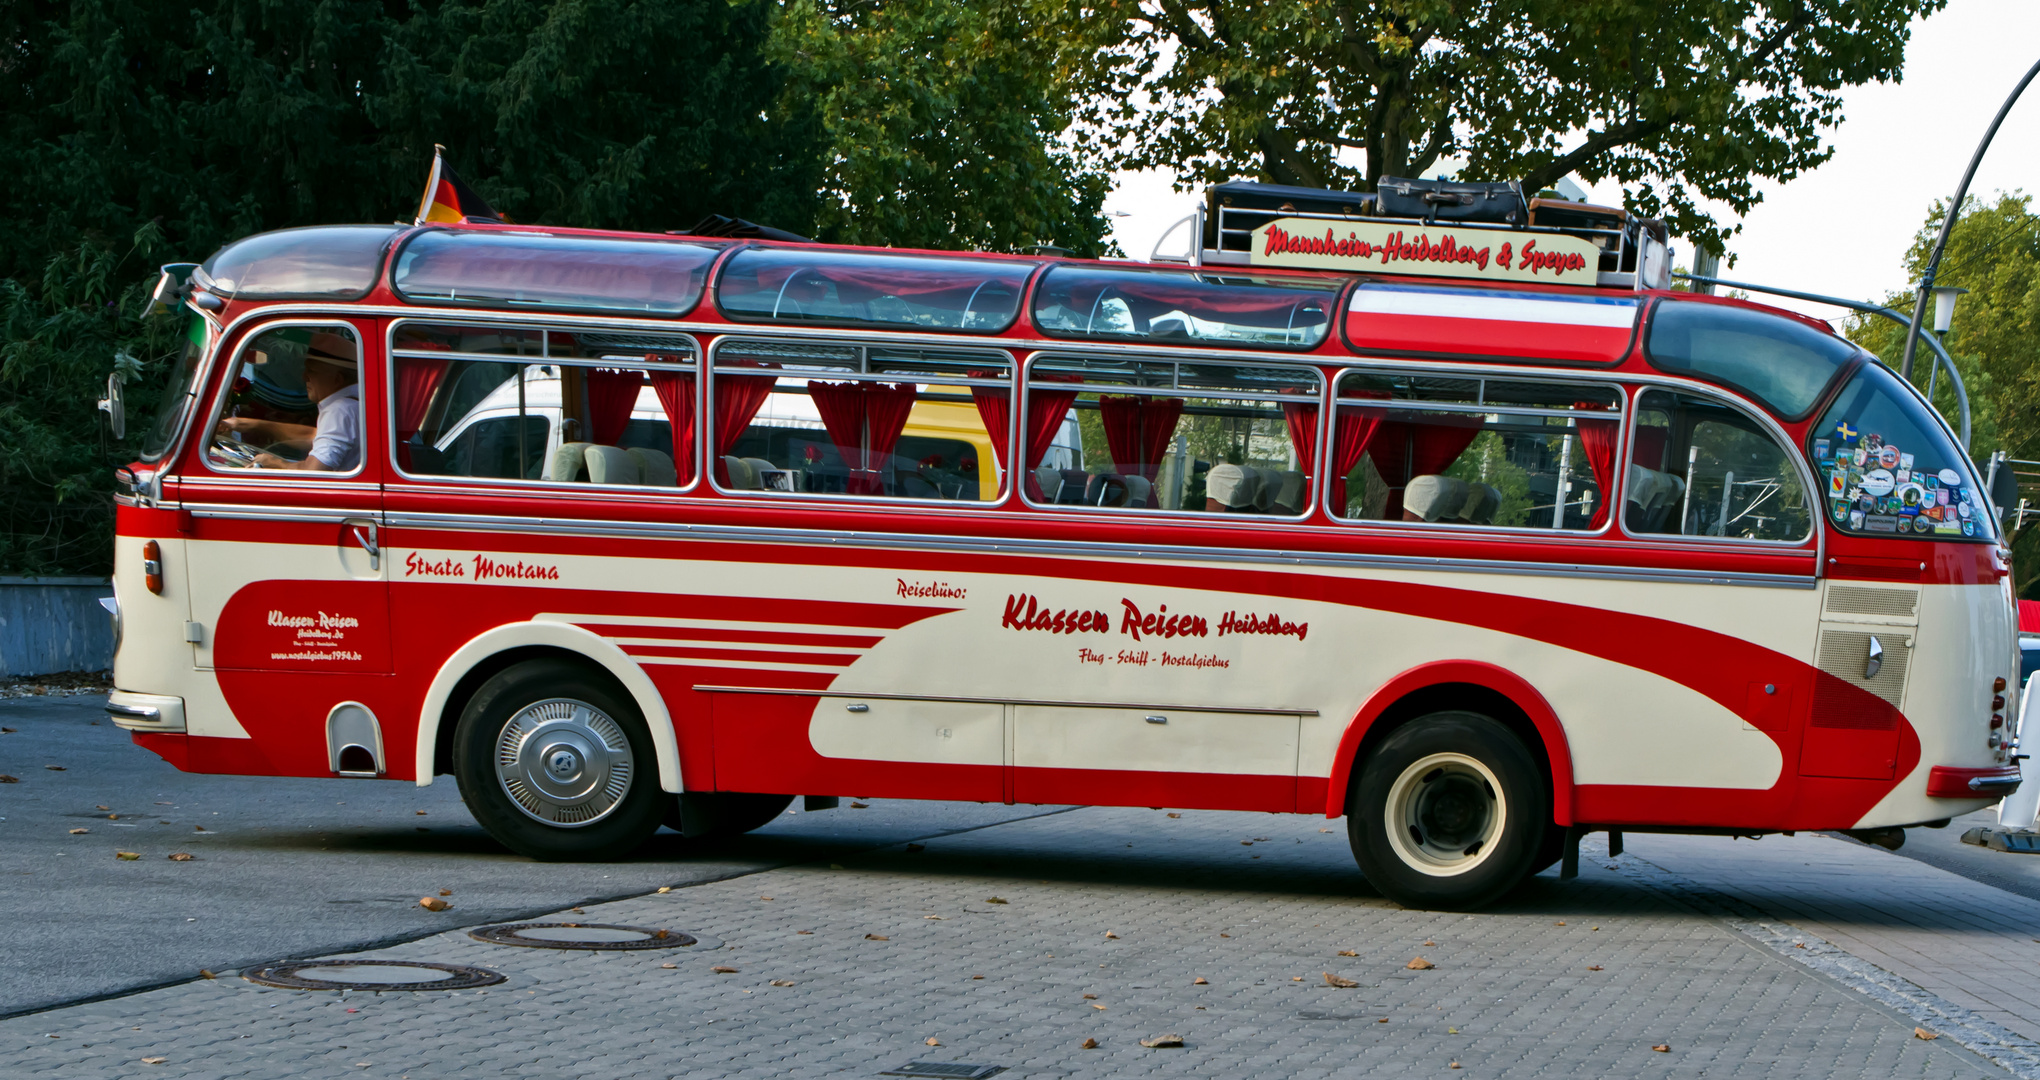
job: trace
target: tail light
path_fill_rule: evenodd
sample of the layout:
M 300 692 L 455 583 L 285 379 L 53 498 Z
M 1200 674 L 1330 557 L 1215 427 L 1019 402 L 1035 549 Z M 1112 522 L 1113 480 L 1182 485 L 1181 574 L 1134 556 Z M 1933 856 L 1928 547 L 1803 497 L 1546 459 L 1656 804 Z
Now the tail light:
M 152 540 L 146 542 L 143 547 L 143 569 L 145 585 L 151 593 L 160 595 L 163 590 L 163 575 L 160 544 Z

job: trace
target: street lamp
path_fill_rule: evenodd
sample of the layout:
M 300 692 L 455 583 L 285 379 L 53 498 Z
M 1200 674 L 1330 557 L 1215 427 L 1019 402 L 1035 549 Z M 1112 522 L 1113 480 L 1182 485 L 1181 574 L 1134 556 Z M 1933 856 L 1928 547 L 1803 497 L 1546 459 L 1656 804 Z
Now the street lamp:
M 1942 228 L 1923 273 L 1916 304 L 1908 329 L 1901 365 L 1901 374 L 1910 381 L 1920 328 L 1924 318 L 1929 292 L 1934 291 L 1934 282 L 1939 263 L 1947 245 L 1971 181 L 1982 157 L 2012 105 L 2040 72 L 2040 61 L 2036 61 L 2006 99 L 1975 150 L 1953 199 L 1947 208 Z M 1947 315 L 1952 318 L 1952 298 L 1948 302 Z M 1945 323 L 1946 319 L 1937 318 L 1937 323 Z
M 1935 299 L 1935 307 L 1934 332 L 1944 337 L 1948 333 L 1959 296 L 1966 294 L 1968 290 L 1960 287 L 1936 286 L 1932 288 Z

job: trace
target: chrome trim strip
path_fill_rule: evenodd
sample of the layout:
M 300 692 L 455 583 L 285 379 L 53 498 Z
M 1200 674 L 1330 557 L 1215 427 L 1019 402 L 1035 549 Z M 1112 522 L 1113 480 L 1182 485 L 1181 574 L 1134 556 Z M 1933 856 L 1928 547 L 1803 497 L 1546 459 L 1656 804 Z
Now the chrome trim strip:
M 350 520 L 379 519 L 381 515 L 360 511 L 325 511 L 312 509 L 212 504 L 187 504 L 180 507 L 196 518 L 342 524 Z
M 697 692 L 710 692 L 833 698 L 1052 707 L 1095 708 L 1152 712 L 1172 711 L 1267 716 L 1319 716 L 1319 710 L 1299 708 L 1189 705 L 1070 700 L 1026 699 L 999 697 L 986 697 L 881 693 L 853 693 L 834 690 L 806 690 L 785 688 L 696 685 L 691 688 Z
M 152 722 L 160 719 L 161 713 L 158 708 L 126 705 L 109 702 L 104 707 L 105 711 L 110 715 L 132 719 Z
M 1033 555 L 1080 559 L 1210 562 L 1274 566 L 1482 573 L 1507 575 L 1810 589 L 1818 585 L 1811 556 L 1807 575 L 1727 574 L 1711 571 L 1590 566 L 1578 564 L 1507 562 L 1486 559 L 1423 557 L 1304 551 L 1247 551 L 1233 548 L 1161 547 L 1106 543 L 848 532 L 683 524 L 436 514 L 386 513 L 384 524 L 392 528 L 705 541 Z

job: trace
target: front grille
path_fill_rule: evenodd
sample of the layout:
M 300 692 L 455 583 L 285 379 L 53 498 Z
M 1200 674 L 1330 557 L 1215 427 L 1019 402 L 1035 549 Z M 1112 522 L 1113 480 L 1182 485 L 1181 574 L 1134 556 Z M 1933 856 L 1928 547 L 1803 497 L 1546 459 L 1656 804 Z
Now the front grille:
M 1826 593 L 1826 611 L 1832 613 L 1890 617 L 1910 620 L 1917 617 L 1919 590 L 1831 584 Z
M 1817 661 L 1820 669 L 1836 678 L 1869 691 L 1896 709 L 1902 701 L 1910 650 L 1902 636 L 1894 633 L 1876 635 L 1883 647 L 1883 662 L 1877 676 L 1864 678 L 1872 634 L 1858 631 L 1822 628 Z M 1866 716 L 1831 695 L 1816 693 L 1810 721 L 1814 727 L 1872 729 L 1887 729 L 1896 723 L 1896 712 Z

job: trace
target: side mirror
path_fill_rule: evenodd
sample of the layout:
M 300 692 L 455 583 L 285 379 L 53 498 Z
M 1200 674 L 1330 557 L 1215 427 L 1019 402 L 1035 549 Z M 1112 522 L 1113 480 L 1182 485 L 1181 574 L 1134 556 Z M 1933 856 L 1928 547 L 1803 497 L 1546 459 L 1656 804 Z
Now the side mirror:
M 110 373 L 107 379 L 107 396 L 98 402 L 98 409 L 107 414 L 112 435 L 117 440 L 125 438 L 125 412 L 122 388 L 119 373 Z
M 163 265 L 156 285 L 141 314 L 146 317 L 176 308 L 188 292 L 193 273 L 198 270 L 198 263 L 175 263 Z
M 1996 463 L 1989 485 L 1989 496 L 2000 522 L 2009 511 L 2015 508 L 2018 498 L 2018 476 L 2009 461 L 2001 461 Z

